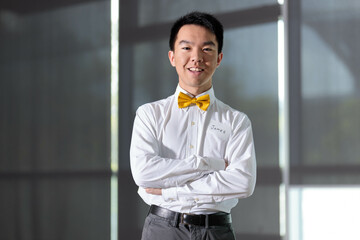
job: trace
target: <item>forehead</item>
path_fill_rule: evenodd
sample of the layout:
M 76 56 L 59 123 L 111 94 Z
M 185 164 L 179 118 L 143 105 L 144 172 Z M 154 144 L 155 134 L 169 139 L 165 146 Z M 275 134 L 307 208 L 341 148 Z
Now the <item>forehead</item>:
M 180 41 L 184 41 L 199 42 L 204 43 L 202 42 L 207 42 L 211 41 L 217 44 L 216 38 L 215 34 L 206 28 L 202 26 L 193 24 L 189 24 L 181 27 L 177 35 L 176 42 L 174 43 L 179 43 Z

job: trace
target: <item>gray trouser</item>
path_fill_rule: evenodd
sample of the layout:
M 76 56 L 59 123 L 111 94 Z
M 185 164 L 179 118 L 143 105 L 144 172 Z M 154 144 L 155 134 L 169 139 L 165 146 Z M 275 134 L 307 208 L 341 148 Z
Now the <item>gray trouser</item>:
M 205 226 L 201 226 L 178 224 L 174 221 L 170 220 L 154 215 L 150 213 L 146 218 L 145 221 L 142 234 L 142 240 L 207 240 L 235 240 L 235 235 L 231 224 L 226 225 L 222 226 L 210 226 L 206 228 Z

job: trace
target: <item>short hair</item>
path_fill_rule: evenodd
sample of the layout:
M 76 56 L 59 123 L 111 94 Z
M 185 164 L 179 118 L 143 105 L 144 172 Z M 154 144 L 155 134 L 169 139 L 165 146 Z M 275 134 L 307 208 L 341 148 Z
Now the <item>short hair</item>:
M 193 24 L 198 25 L 204 27 L 214 34 L 215 34 L 217 42 L 218 42 L 218 53 L 222 53 L 223 41 L 223 27 L 220 21 L 210 14 L 202 12 L 198 12 L 196 11 L 185 15 L 176 20 L 171 29 L 169 43 L 170 50 L 174 51 L 174 47 L 178 32 L 182 26 L 187 25 Z

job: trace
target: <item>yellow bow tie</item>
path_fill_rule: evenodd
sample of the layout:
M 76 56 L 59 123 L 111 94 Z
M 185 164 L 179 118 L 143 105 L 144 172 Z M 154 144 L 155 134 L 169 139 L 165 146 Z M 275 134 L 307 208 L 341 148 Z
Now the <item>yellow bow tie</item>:
M 210 104 L 210 99 L 209 94 L 204 95 L 197 98 L 192 98 L 189 96 L 181 92 L 180 91 L 178 98 L 178 104 L 179 108 L 184 108 L 190 106 L 191 104 L 195 104 L 201 109 L 205 111 L 206 111 Z

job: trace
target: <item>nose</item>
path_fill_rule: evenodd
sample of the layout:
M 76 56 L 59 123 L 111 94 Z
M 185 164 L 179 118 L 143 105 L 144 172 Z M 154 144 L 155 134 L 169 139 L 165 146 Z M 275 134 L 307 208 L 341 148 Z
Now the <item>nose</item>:
M 192 58 L 192 62 L 203 62 L 203 56 L 202 51 L 198 50 L 195 50 L 193 53 Z

